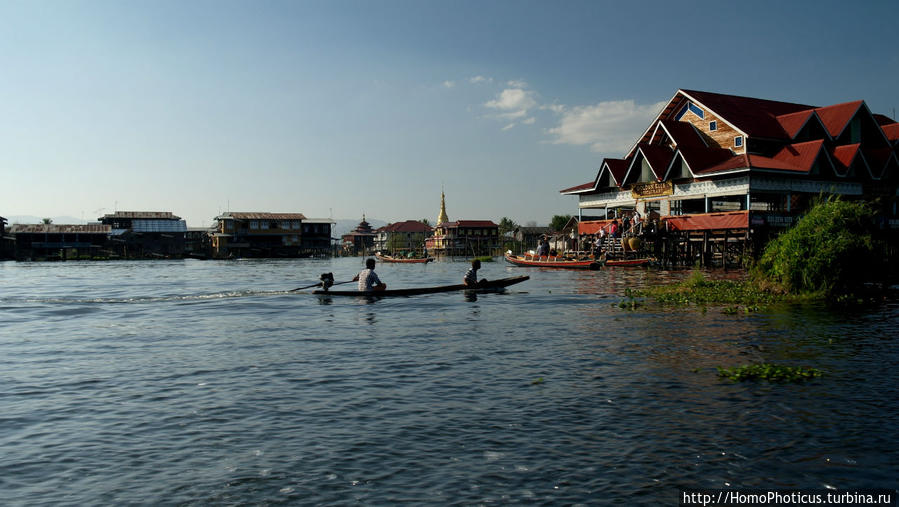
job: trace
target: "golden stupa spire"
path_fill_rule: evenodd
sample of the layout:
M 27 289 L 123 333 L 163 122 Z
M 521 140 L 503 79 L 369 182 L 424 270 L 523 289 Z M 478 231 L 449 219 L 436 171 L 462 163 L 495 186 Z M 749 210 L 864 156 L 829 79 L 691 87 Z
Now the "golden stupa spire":
M 441 224 L 449 222 L 445 207 L 445 196 L 443 190 L 441 192 L 441 205 L 439 214 L 437 220 L 436 226 L 440 226 Z

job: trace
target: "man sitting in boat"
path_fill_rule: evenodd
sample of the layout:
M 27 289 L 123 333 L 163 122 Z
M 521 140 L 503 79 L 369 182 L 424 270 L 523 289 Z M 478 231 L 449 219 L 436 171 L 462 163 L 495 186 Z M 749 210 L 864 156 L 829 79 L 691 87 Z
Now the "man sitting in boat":
M 366 268 L 354 277 L 352 281 L 358 281 L 358 291 L 382 291 L 386 289 L 386 284 L 382 283 L 377 275 L 374 271 L 375 265 L 375 260 L 369 257 L 366 261 Z
M 475 287 L 484 284 L 488 281 L 485 279 L 481 279 L 479 283 L 477 276 L 477 270 L 481 268 L 481 263 L 479 259 L 474 259 L 471 263 L 471 267 L 466 273 L 462 282 L 467 286 Z

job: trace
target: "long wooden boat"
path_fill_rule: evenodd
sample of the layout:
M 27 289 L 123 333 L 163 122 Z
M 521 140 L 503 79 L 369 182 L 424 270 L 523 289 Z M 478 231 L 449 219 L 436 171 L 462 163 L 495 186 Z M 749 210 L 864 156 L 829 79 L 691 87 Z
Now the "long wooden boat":
M 506 261 L 517 266 L 534 267 L 559 268 L 578 269 L 588 269 L 595 270 L 601 268 L 602 262 L 591 259 L 571 259 L 562 257 L 527 255 L 515 255 L 507 254 L 505 257 Z
M 398 289 L 389 289 L 382 291 L 371 291 L 345 290 L 333 291 L 315 290 L 312 294 L 327 296 L 352 296 L 375 297 L 400 296 L 410 296 L 445 292 L 460 291 L 472 291 L 483 292 L 492 291 L 522 282 L 529 279 L 529 276 L 520 276 L 489 281 L 476 287 L 474 287 L 463 284 L 429 287 Z
M 375 257 L 379 260 L 383 262 L 392 263 L 427 263 L 433 261 L 434 259 L 429 257 L 425 258 L 410 258 L 394 257 L 387 255 L 379 254 L 375 254 Z

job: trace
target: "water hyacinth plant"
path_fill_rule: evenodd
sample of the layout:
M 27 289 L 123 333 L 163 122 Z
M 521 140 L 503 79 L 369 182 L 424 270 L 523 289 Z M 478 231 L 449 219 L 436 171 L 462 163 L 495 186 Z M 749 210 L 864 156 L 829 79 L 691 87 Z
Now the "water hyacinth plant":
M 807 367 L 798 367 L 786 366 L 768 363 L 756 363 L 732 368 L 717 368 L 719 377 L 727 378 L 735 382 L 750 380 L 765 380 L 771 382 L 799 382 L 820 377 L 824 374 L 822 371 L 815 368 Z

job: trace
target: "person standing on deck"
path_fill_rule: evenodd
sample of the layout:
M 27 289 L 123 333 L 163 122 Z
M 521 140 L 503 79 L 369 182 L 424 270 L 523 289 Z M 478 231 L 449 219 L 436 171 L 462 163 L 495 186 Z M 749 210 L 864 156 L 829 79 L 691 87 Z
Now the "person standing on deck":
M 477 270 L 481 268 L 481 262 L 477 259 L 473 259 L 471 263 L 471 267 L 466 273 L 464 277 L 463 282 L 466 286 L 475 286 L 482 285 L 488 281 L 485 279 L 481 279 L 479 283 L 477 276 Z
M 358 291 L 382 291 L 386 289 L 386 284 L 382 283 L 377 275 L 374 271 L 375 265 L 375 260 L 369 257 L 366 261 L 366 268 L 354 277 L 352 281 L 358 281 Z

